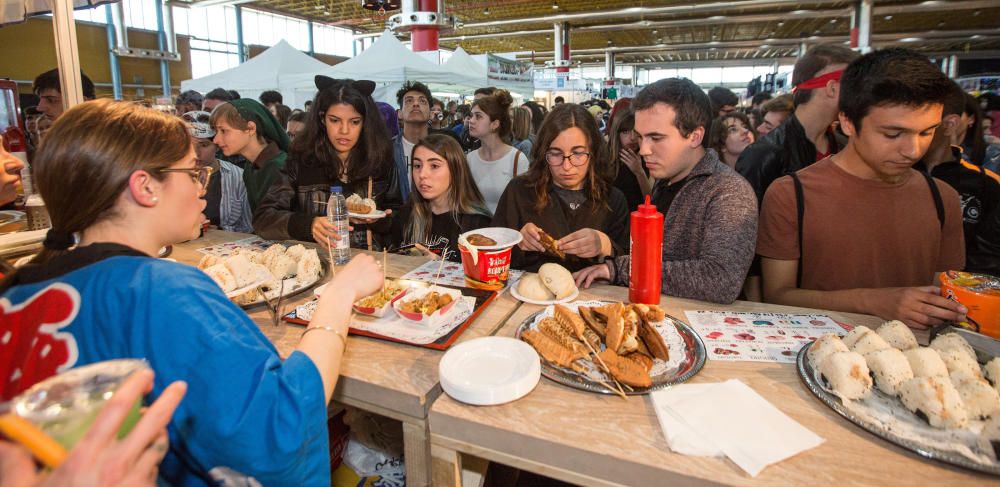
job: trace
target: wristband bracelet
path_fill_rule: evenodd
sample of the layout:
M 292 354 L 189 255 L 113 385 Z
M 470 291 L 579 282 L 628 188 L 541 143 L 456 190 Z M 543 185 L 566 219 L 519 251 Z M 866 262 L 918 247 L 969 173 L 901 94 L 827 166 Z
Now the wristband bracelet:
M 304 338 L 306 334 L 312 331 L 317 330 L 321 330 L 333 333 L 336 337 L 340 339 L 342 345 L 342 349 L 346 351 L 346 339 L 340 331 L 332 327 L 328 326 L 314 326 L 306 328 L 300 338 Z

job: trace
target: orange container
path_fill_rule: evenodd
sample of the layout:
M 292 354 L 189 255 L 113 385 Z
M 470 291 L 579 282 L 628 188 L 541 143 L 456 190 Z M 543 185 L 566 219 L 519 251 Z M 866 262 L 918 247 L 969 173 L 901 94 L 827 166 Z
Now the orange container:
M 490 227 L 467 232 L 459 237 L 459 248 L 466 284 L 472 288 L 491 290 L 502 290 L 506 285 L 508 280 L 513 247 L 521 241 L 522 235 L 516 230 L 499 227 Z M 466 237 L 475 234 L 485 236 L 495 241 L 496 245 L 468 247 Z
M 1000 278 L 987 275 L 956 271 L 948 271 L 940 274 L 942 296 L 949 298 L 960 303 L 968 308 L 969 326 L 976 331 L 992 337 L 1000 339 Z

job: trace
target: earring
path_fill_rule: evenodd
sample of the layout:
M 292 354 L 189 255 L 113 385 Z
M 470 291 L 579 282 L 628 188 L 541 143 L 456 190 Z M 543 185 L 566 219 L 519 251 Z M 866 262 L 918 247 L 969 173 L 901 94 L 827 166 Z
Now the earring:
M 159 200 L 159 198 L 155 196 L 150 200 L 154 203 L 157 203 Z

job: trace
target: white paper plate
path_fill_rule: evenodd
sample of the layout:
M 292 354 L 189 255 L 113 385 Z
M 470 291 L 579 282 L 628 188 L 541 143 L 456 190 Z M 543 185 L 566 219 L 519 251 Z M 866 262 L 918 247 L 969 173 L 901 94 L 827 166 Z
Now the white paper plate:
M 451 348 L 442 358 L 439 364 L 439 375 L 443 390 L 451 397 L 462 402 L 475 405 L 495 405 L 517 400 L 532 391 L 539 381 L 541 369 L 539 356 L 531 346 L 517 339 L 504 337 L 483 337 L 462 343 Z
M 516 284 L 511 286 L 510 287 L 511 296 L 523 302 L 531 304 L 546 306 L 557 304 L 563 304 L 571 302 L 579 296 L 579 289 L 577 289 L 570 295 L 565 298 L 558 300 L 536 300 L 527 298 L 523 296 L 518 292 Z
M 375 220 L 383 218 L 387 215 L 383 210 L 376 210 L 369 213 L 364 214 L 351 212 L 348 213 L 349 217 L 353 218 L 371 220 Z

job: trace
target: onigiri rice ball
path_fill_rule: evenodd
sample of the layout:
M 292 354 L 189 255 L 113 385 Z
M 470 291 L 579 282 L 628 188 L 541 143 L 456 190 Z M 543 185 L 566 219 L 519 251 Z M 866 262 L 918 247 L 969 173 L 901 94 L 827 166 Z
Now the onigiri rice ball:
M 977 360 L 975 351 L 965 339 L 956 333 L 948 333 L 946 334 L 937 336 L 930 344 L 930 348 L 937 350 L 954 349 L 960 350 L 968 354 L 973 361 Z
M 968 424 L 968 413 L 960 396 L 948 377 L 940 376 L 916 377 L 902 383 L 899 387 L 899 397 L 906 408 L 929 423 L 933 427 L 945 429 L 962 428 Z
M 864 326 L 856 326 L 841 339 L 847 347 L 850 348 L 854 345 L 856 341 L 862 337 L 865 334 L 871 331 L 871 329 Z
M 926 347 L 919 347 L 919 348 L 908 350 L 903 352 L 911 367 L 914 377 L 948 376 L 948 370 L 945 364 L 936 350 Z
M 917 340 L 911 330 L 903 322 L 894 320 L 886 322 L 877 328 L 876 333 L 880 335 L 883 339 L 893 347 L 902 350 L 907 350 L 919 347 Z
M 865 354 L 866 362 L 873 376 L 875 386 L 884 393 L 893 396 L 897 395 L 898 386 L 908 380 L 913 378 L 913 373 L 908 361 L 899 349 L 890 347 Z
M 873 331 L 869 330 L 860 335 L 849 348 L 852 351 L 864 355 L 870 352 L 886 349 L 891 347 L 882 337 Z
M 969 357 L 967 353 L 955 348 L 948 348 L 950 349 L 939 350 L 938 353 L 942 360 L 945 364 L 950 374 L 959 371 L 965 372 L 978 378 L 982 379 L 982 374 L 978 364 L 975 360 Z
M 983 379 L 966 371 L 956 371 L 951 374 L 950 379 L 961 397 L 970 417 L 978 419 L 983 419 L 994 416 L 1000 408 L 1000 394 Z
M 862 399 L 867 397 L 871 394 L 872 380 L 868 367 L 863 357 L 859 353 L 849 352 L 836 352 L 831 354 L 822 361 L 819 368 L 820 374 L 838 396 L 844 399 Z
M 832 333 L 828 333 L 818 338 L 809 348 L 806 355 L 813 368 L 818 369 L 823 360 L 833 353 L 840 352 L 846 352 L 850 350 L 847 347 L 837 335 Z
M 986 378 L 993 384 L 994 388 L 1000 390 L 1000 357 L 997 357 L 990 360 L 984 367 Z

